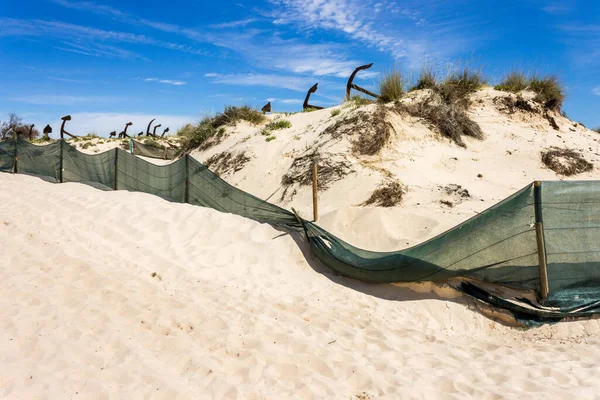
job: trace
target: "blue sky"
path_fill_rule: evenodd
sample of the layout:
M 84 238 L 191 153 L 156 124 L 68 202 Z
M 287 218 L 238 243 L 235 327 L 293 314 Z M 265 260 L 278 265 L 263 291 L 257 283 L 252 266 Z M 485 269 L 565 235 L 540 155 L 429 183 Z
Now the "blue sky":
M 142 131 L 151 117 L 174 130 L 184 124 L 221 110 L 225 104 L 248 104 L 260 107 L 270 98 L 275 111 L 299 111 L 307 89 L 318 81 L 319 89 L 311 101 L 318 105 L 328 106 L 342 102 L 346 78 L 356 66 L 374 61 L 374 67 L 361 75 L 360 85 L 374 88 L 378 73 L 397 65 L 409 74 L 425 61 L 443 68 L 468 59 L 474 67 L 481 67 L 492 83 L 515 66 L 525 70 L 557 74 L 565 84 L 568 97 L 564 109 L 570 117 L 591 127 L 600 126 L 600 2 L 596 0 L 572 1 L 528 0 L 517 2 L 450 0 L 415 1 L 361 0 L 278 0 L 255 1 L 125 0 L 80 1 L 76 0 L 1 0 L 0 9 L 0 120 L 10 112 L 16 112 L 41 128 L 48 122 L 58 131 L 60 116 L 70 113 L 74 118 L 69 130 L 77 134 L 92 132 L 104 135 L 113 130 L 120 130 L 129 119 L 134 122 L 133 131 Z

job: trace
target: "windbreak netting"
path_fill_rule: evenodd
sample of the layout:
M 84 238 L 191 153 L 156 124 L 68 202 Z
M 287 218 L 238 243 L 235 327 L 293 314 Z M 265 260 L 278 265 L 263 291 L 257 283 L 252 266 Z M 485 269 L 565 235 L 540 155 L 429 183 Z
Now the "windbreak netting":
M 189 193 L 188 203 L 211 208 L 224 212 L 240 215 L 261 222 L 276 225 L 282 225 L 291 228 L 299 227 L 299 223 L 292 213 L 249 194 L 232 186 L 213 173 L 203 164 L 188 156 L 188 165 Z
M 32 144 L 18 135 L 17 144 L 17 169 L 18 173 L 24 173 L 53 178 L 57 181 L 60 181 L 61 161 L 61 151 L 62 141 L 58 141 L 51 144 L 40 146 Z
M 72 146 L 66 142 L 63 142 L 63 182 L 78 182 L 87 184 L 98 187 L 98 184 L 106 188 L 114 189 L 115 167 L 115 155 L 116 149 L 93 155 L 81 153 Z
M 289 231 L 303 229 L 314 253 L 325 265 L 341 275 L 368 282 L 386 283 L 426 281 L 449 284 L 483 302 L 509 311 L 519 320 L 530 325 L 600 312 L 600 182 L 547 182 L 529 185 L 503 201 L 463 223 L 419 245 L 403 250 L 383 253 L 360 249 L 349 244 L 311 222 L 305 221 L 289 212 L 230 185 L 192 157 L 186 156 L 168 165 L 155 165 L 117 148 L 95 155 L 83 154 L 62 140 L 45 146 L 36 146 L 20 138 L 0 143 L 0 170 L 22 172 L 54 178 L 58 181 L 84 183 L 153 194 L 175 202 L 185 202 L 243 216 L 261 222 L 283 227 Z M 545 294 L 543 272 L 547 273 L 549 292 Z
M 468 277 L 477 280 L 490 282 L 518 289 L 537 289 L 539 284 L 533 191 L 531 185 L 509 198 L 460 225 L 422 244 L 400 251 L 385 253 L 368 251 L 357 248 L 332 235 L 321 228 L 309 222 L 304 223 L 308 238 L 318 258 L 333 269 L 345 275 L 359 280 L 382 283 L 423 281 L 444 282 L 451 278 Z
M 116 188 L 132 191 L 138 191 L 156 195 L 174 202 L 184 202 L 185 185 L 186 177 L 186 162 L 184 158 L 178 160 L 170 164 L 162 166 L 153 164 L 134 156 L 123 150 L 117 148 L 117 181 Z
M 0 141 L 0 171 L 13 171 L 15 153 L 16 147 L 16 142 L 13 140 L 7 140 L 5 141 Z

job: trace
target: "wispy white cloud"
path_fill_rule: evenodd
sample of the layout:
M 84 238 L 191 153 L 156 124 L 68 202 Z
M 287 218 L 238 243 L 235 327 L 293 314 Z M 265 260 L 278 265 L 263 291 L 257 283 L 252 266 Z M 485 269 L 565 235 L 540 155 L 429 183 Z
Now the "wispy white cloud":
M 211 74 L 213 84 L 214 83 L 219 83 L 233 85 L 271 87 L 281 89 L 287 89 L 297 91 L 305 91 L 315 83 L 313 78 L 290 76 L 271 74 L 229 74 L 225 75 L 219 74 Z
M 592 89 L 592 93 L 595 95 L 600 96 L 600 86 L 598 86 Z
M 274 24 L 280 24 L 297 23 L 309 29 L 328 29 L 340 31 L 357 40 L 383 51 L 391 53 L 394 57 L 398 58 L 406 55 L 403 39 L 388 34 L 377 28 L 373 21 L 364 17 L 371 14 L 371 4 L 349 0 L 331 0 L 327 1 L 301 0 L 273 0 L 271 1 L 280 8 L 270 15 L 275 16 Z
M 48 79 L 55 81 L 63 82 L 68 83 L 77 83 L 82 84 L 89 83 L 89 81 L 85 80 L 74 79 L 57 77 L 51 77 Z
M 143 80 L 146 82 L 157 82 L 163 84 L 167 84 L 175 86 L 180 86 L 188 84 L 184 81 L 179 81 L 166 79 L 152 78 L 147 78 Z
M 248 19 L 233 21 L 217 24 L 210 25 L 211 28 L 223 29 L 224 28 L 235 28 L 244 27 L 248 25 L 257 21 L 259 20 L 255 18 L 248 18 Z
M 98 104 L 113 103 L 125 100 L 123 97 L 105 96 L 89 96 L 67 95 L 29 95 L 27 96 L 17 96 L 8 98 L 9 101 L 35 105 L 52 105 L 67 106 L 90 105 Z
M 545 5 L 541 8 L 544 12 L 551 14 L 563 14 L 568 12 L 572 10 L 572 4 L 569 2 L 562 1 L 564 2 L 552 2 Z
M 145 35 L 136 34 L 125 32 L 106 30 L 68 23 L 52 21 L 34 20 L 22 20 L 7 18 L 0 18 L 0 37 L 5 36 L 19 36 L 52 37 L 61 39 L 67 41 L 73 47 L 73 43 L 93 43 L 95 50 L 104 49 L 106 52 L 111 50 L 104 42 L 116 42 L 133 44 L 154 46 L 193 54 L 206 55 L 206 52 L 190 46 L 154 39 Z M 79 48 L 75 47 L 69 51 L 78 51 L 82 53 L 90 53 L 87 55 L 94 55 L 94 52 L 86 48 Z M 124 51 L 120 56 L 132 55 L 133 53 Z M 113 47 L 112 51 L 117 49 Z
M 299 99 L 286 99 L 279 101 L 284 104 L 302 104 L 303 102 L 303 100 Z

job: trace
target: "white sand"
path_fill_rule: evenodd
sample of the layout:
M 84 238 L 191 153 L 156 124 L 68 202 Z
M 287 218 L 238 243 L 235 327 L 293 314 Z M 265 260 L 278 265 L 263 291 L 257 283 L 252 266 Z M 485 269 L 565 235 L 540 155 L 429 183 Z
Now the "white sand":
M 317 398 L 321 399 L 398 398 L 596 398 L 600 384 L 596 376 L 600 347 L 598 320 L 567 322 L 525 331 L 501 325 L 472 310 L 474 303 L 464 296 L 451 301 L 389 285 L 368 285 L 336 276 L 313 258 L 303 242 L 264 224 L 198 207 L 171 203 L 142 193 L 102 192 L 80 184 L 52 185 L 32 176 L 0 174 L 0 398 L 88 398 Z M 347 136 L 323 147 L 322 157 L 342 157 L 355 171 L 320 194 L 321 225 L 357 246 L 374 250 L 397 250 L 422 241 L 476 214 L 536 179 L 564 179 L 542 165 L 539 151 L 552 145 L 579 150 L 596 168 L 570 179 L 597 179 L 600 161 L 598 135 L 556 114 L 561 131 L 554 131 L 542 116 L 519 113 L 509 116 L 499 112 L 493 98 L 507 95 L 489 88 L 475 94 L 471 114 L 486 134 L 485 141 L 468 140 L 466 150 L 436 136 L 422 120 L 398 116 L 389 117 L 396 132 L 379 156 L 359 157 L 351 155 Z M 275 132 L 276 139 L 267 143 L 257 127 L 241 124 L 228 130 L 229 135 L 220 145 L 192 155 L 203 161 L 220 152 L 245 152 L 252 160 L 240 170 L 222 177 L 242 189 L 289 209 L 292 205 L 308 217 L 311 213 L 311 187 L 297 187 L 293 199 L 281 199 L 281 179 L 295 158 L 331 138 L 322 131 L 344 115 L 358 111 L 344 105 L 342 115 L 332 118 L 329 110 L 286 116 L 293 128 Z M 391 175 L 409 189 L 401 205 L 388 209 L 358 206 Z M 459 184 L 473 196 L 449 208 L 439 202 L 445 198 L 440 185 Z M 97 140 L 84 151 L 92 154 L 117 146 L 120 141 Z
M 500 325 L 469 309 L 464 297 L 451 302 L 387 285 L 368 285 L 335 276 L 299 248 L 293 239 L 272 227 L 200 207 L 169 203 L 151 195 L 125 192 L 102 192 L 80 184 L 50 184 L 32 176 L 0 174 L 0 274 L 0 399 L 205 398 L 329 398 L 474 398 L 479 399 L 512 398 L 596 398 L 600 385 L 596 375 L 600 349 L 598 320 L 571 322 L 525 331 Z

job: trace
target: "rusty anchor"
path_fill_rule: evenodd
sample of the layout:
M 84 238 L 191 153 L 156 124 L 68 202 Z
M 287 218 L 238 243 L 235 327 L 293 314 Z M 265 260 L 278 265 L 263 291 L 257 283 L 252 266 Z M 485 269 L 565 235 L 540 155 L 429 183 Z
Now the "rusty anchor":
M 371 92 L 357 85 L 353 84 L 353 80 L 358 72 L 364 70 L 371 68 L 373 65 L 373 63 L 365 65 L 356 68 L 349 78 L 347 83 L 346 90 L 346 100 L 350 100 L 351 96 L 351 89 L 354 89 L 365 94 L 378 99 L 379 95 Z

